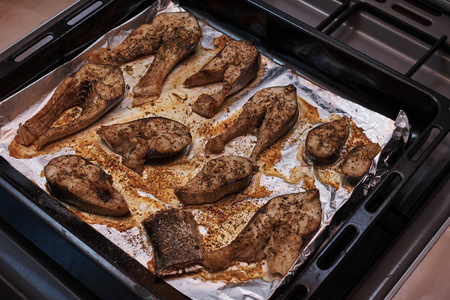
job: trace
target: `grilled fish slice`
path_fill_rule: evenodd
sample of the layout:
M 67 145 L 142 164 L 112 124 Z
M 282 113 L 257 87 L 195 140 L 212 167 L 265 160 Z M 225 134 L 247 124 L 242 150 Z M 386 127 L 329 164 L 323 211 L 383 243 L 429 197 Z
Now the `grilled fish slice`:
M 273 144 L 290 130 L 297 121 L 299 112 L 295 87 L 292 85 L 281 87 L 273 87 L 260 90 L 244 105 L 243 110 L 234 124 L 224 133 L 209 140 L 205 146 L 207 151 L 214 153 L 218 153 L 222 152 L 224 147 L 227 142 L 241 135 L 245 134 L 257 126 L 261 119 L 263 119 L 262 123 L 256 135 L 257 141 L 252 151 L 250 158 L 255 161 L 261 152 Z
M 155 53 L 160 48 L 163 37 L 168 31 L 175 30 L 182 27 L 198 27 L 197 21 L 193 15 L 187 12 L 179 12 L 177 13 L 163 13 L 158 15 L 152 20 L 150 24 L 143 24 L 131 33 L 123 42 L 113 49 L 102 48 L 90 55 L 88 59 L 91 63 L 97 63 L 121 65 L 131 61 L 141 56 Z
M 187 88 L 220 82 L 221 86 L 220 90 L 210 95 L 206 94 L 201 94 L 194 104 L 192 110 L 204 117 L 211 118 L 218 112 L 226 97 L 244 88 L 249 82 L 255 78 L 258 72 L 260 64 L 260 55 L 258 51 L 251 42 L 241 41 L 231 41 L 213 58 L 196 73 L 185 80 L 184 84 Z
M 278 273 L 285 275 L 298 257 L 302 248 L 302 236 L 312 233 L 320 226 L 322 212 L 321 207 L 318 190 L 311 190 L 305 192 L 280 196 L 272 199 L 266 204 L 257 210 L 249 222 L 234 240 L 228 245 L 215 251 L 209 252 L 205 252 L 206 267 L 212 271 L 219 271 L 227 268 L 235 261 L 255 262 L 265 258 L 268 260 L 269 271 L 272 273 Z
M 314 164 L 321 165 L 327 165 L 336 161 L 349 135 L 349 123 L 347 117 L 342 117 L 337 120 L 325 123 L 314 128 L 308 133 L 305 143 L 305 151 L 306 155 Z
M 91 213 L 112 216 L 123 216 L 129 214 L 127 203 L 123 197 L 112 185 L 112 178 L 101 169 L 80 156 L 72 155 L 67 155 L 54 158 L 44 167 L 44 174 L 47 180 L 47 187 L 52 195 L 61 200 L 72 204 L 82 210 Z
M 101 126 L 97 131 L 102 140 L 115 152 L 119 154 L 123 157 L 122 163 L 129 168 L 142 175 L 144 163 L 147 159 L 167 157 L 175 155 L 181 152 L 191 143 L 192 139 L 189 128 L 179 122 L 165 118 L 159 117 L 150 117 L 121 124 L 117 124 L 105 126 Z
M 154 59 L 146 73 L 139 81 L 133 89 L 134 97 L 133 106 L 138 106 L 150 101 L 158 98 L 161 92 L 163 81 L 175 65 L 188 55 L 193 52 L 200 40 L 202 34 L 196 18 L 190 13 L 168 13 L 157 16 L 162 19 L 157 38 L 160 38 L 160 44 L 156 52 Z
M 37 140 L 37 147 L 40 148 L 49 143 L 63 138 L 79 131 L 87 127 L 96 121 L 123 99 L 125 91 L 125 84 L 122 72 L 117 66 L 109 65 L 89 64 L 84 66 L 73 75 L 67 78 L 57 89 L 45 106 L 35 115 L 24 123 L 19 125 L 18 133 L 20 144 L 27 146 Z M 60 126 L 52 126 L 60 117 L 65 110 L 77 106 L 81 106 L 82 110 L 80 115 L 72 120 Z
M 175 190 L 175 194 L 184 205 L 193 205 L 214 203 L 226 195 L 238 192 L 246 188 L 251 182 L 253 175 L 253 163 L 248 159 L 243 157 L 231 155 L 232 156 L 223 156 L 209 161 L 196 176 L 183 186 Z
M 342 171 L 344 175 L 347 182 L 353 185 L 357 184 L 364 174 L 368 172 L 374 158 L 381 150 L 381 148 L 378 144 L 374 143 L 368 143 L 370 144 L 361 145 L 354 148 L 348 152 L 344 159 L 342 166 Z
M 226 269 L 235 261 L 255 262 L 267 258 L 270 272 L 285 275 L 298 257 L 301 251 L 304 236 L 313 232 L 320 226 L 322 211 L 318 191 L 311 190 L 304 192 L 276 197 L 257 210 L 249 222 L 233 241 L 229 245 L 214 251 L 208 252 L 204 250 L 197 224 L 191 214 L 186 211 L 173 209 L 159 212 L 145 220 L 143 224 L 149 236 L 154 249 L 155 257 L 155 268 L 158 275 L 167 275 L 190 271 L 202 266 L 214 272 Z
M 193 216 L 190 212 L 177 209 L 170 209 L 155 213 L 143 221 L 142 223 L 148 235 L 154 250 L 155 262 L 155 274 L 162 276 L 180 273 L 187 271 L 192 271 L 205 264 L 204 259 L 204 250 L 198 228 Z

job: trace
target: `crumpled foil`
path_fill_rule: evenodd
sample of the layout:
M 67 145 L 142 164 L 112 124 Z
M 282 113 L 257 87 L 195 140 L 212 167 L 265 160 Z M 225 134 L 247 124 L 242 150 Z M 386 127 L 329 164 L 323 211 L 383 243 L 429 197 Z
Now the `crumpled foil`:
M 365 136 L 383 148 L 382 152 L 375 158 L 369 173 L 360 182 L 364 191 L 361 198 L 390 170 L 386 162 L 391 153 L 395 152 L 409 136 L 409 123 L 406 115 L 402 111 L 395 122 L 384 116 L 338 96 L 322 88 L 297 74 L 293 70 L 280 65 L 271 60 L 269 53 L 262 53 L 265 58 L 265 72 L 260 81 L 245 92 L 229 106 L 229 110 L 223 112 L 215 119 L 215 124 L 222 122 L 239 110 L 256 91 L 267 87 L 294 84 L 297 90 L 297 95 L 312 106 L 316 107 L 322 120 L 326 120 L 332 115 L 348 116 L 364 132 Z M 148 22 L 158 13 L 183 11 L 183 9 L 170 1 L 158 1 L 147 10 L 102 37 L 81 55 L 52 72 L 11 97 L 0 104 L 0 119 L 1 123 L 0 142 L 0 154 L 16 169 L 45 190 L 45 179 L 42 174 L 43 167 L 54 157 L 75 152 L 69 148 L 64 148 L 55 153 L 41 155 L 28 159 L 17 159 L 9 155 L 8 147 L 15 136 L 19 123 L 23 123 L 43 107 L 59 84 L 68 76 L 87 63 L 86 59 L 89 54 L 101 47 L 113 47 L 121 42 L 130 33 L 141 24 Z M 278 286 L 289 283 L 292 276 L 320 246 L 326 226 L 330 223 L 335 213 L 351 195 L 353 191 L 340 186 L 337 190 L 315 179 L 315 185 L 319 190 L 323 213 L 322 225 L 306 246 L 295 264 L 284 278 L 271 276 L 232 284 L 220 281 L 206 281 L 193 276 L 187 276 L 164 279 L 170 284 L 183 293 L 194 299 L 267 299 Z M 104 224 L 91 224 L 95 229 L 145 266 L 153 257 L 151 247 L 144 232 L 137 226 L 123 232 Z M 299 165 L 298 152 L 306 132 L 315 124 L 310 124 L 305 127 L 294 129 L 293 138 L 288 139 L 281 150 L 282 156 L 274 167 L 288 179 L 292 170 Z M 273 193 L 268 198 L 243 200 L 262 204 L 279 195 L 304 191 L 299 184 L 290 183 L 280 177 L 263 174 L 260 179 L 261 184 Z M 207 49 L 212 49 L 213 40 L 224 33 L 236 38 L 235 33 L 221 32 L 213 28 L 206 22 L 202 22 L 203 37 L 202 46 Z M 128 108 L 132 98 L 127 96 L 120 107 L 116 108 L 100 121 L 104 124 L 111 123 L 119 117 L 130 113 Z M 225 154 L 249 155 L 251 147 L 241 150 L 232 147 L 225 150 Z M 253 145 L 254 137 L 250 136 L 242 139 L 241 143 Z M 141 210 L 153 213 L 141 202 Z M 197 218 L 202 213 L 200 209 L 192 211 Z M 204 155 L 197 151 L 192 151 L 190 156 Z M 135 84 L 132 78 L 127 78 L 127 84 L 131 85 Z M 199 137 L 198 145 L 204 145 L 205 140 Z M 142 192 L 143 197 L 155 197 Z

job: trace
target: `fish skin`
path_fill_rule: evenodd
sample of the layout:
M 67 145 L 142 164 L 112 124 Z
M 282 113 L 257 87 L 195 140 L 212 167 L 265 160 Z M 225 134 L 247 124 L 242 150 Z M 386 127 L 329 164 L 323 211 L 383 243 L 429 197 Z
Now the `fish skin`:
M 175 189 L 175 193 L 179 200 L 185 205 L 195 205 L 215 203 L 223 197 L 227 195 L 241 191 L 250 185 L 253 175 L 254 166 L 252 161 L 244 157 L 231 155 L 229 156 L 224 156 L 208 161 L 199 173 L 195 177 L 190 180 L 183 186 Z
M 189 128 L 179 122 L 169 119 L 161 117 L 150 117 L 124 123 L 109 125 L 103 125 L 97 129 L 97 133 L 104 142 L 115 152 L 123 157 L 122 163 L 139 174 L 143 174 L 144 164 L 147 159 L 173 156 L 184 150 L 192 141 L 192 137 Z
M 244 41 L 231 41 L 214 57 L 207 63 L 196 73 L 186 79 L 184 83 L 185 87 L 193 87 L 220 82 L 221 86 L 219 90 L 212 94 L 201 94 L 194 103 L 192 108 L 194 112 L 204 117 L 209 118 L 213 117 L 220 109 L 226 97 L 239 91 L 245 87 L 256 77 L 260 67 L 260 54 L 252 42 Z
M 64 155 L 52 159 L 44 168 L 44 175 L 47 180 L 47 187 L 50 193 L 59 200 L 69 203 L 77 207 L 81 210 L 90 213 L 111 216 L 124 216 L 130 213 L 126 202 L 122 195 L 112 186 L 112 177 L 97 166 L 80 156 L 74 155 Z
M 210 139 L 205 146 L 207 151 L 213 153 L 218 153 L 222 152 L 224 147 L 227 142 L 237 137 L 245 134 L 257 127 L 262 118 L 262 123 L 258 130 L 256 135 L 257 141 L 249 158 L 255 161 L 261 153 L 284 135 L 294 126 L 298 119 L 299 111 L 295 87 L 291 85 L 286 86 L 266 88 L 255 93 L 243 107 L 242 111 L 237 120 L 222 134 Z
M 155 263 L 155 273 L 160 276 L 165 276 L 182 272 L 186 268 L 198 265 L 204 265 L 204 248 L 201 241 L 201 237 L 196 223 L 193 216 L 190 212 L 178 209 L 168 209 L 156 213 L 145 219 L 142 224 L 148 235 L 154 251 Z
M 17 132 L 21 145 L 28 146 L 36 140 L 38 149 L 51 142 L 61 139 L 84 129 L 95 122 L 122 100 L 125 93 L 125 82 L 122 72 L 119 67 L 113 65 L 87 64 L 71 76 L 65 79 L 61 85 L 59 85 L 52 97 L 41 110 L 23 124 L 19 124 L 19 128 Z M 64 111 L 75 106 L 80 106 L 82 110 L 80 115 L 69 122 L 59 126 L 52 127 Z

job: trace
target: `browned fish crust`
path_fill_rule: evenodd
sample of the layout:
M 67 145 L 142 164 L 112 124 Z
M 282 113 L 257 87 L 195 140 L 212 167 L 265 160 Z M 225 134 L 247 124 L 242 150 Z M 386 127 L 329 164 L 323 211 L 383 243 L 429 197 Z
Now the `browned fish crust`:
M 242 89 L 256 77 L 260 66 L 260 55 L 258 51 L 252 43 L 247 41 L 231 41 L 214 57 L 196 73 L 185 80 L 184 85 L 187 87 L 192 87 L 221 82 L 221 89 L 213 94 L 201 94 L 193 105 L 193 111 L 204 117 L 211 118 L 219 111 L 226 97 L 237 92 Z
M 181 273 L 187 268 L 194 268 L 198 265 L 204 265 L 204 249 L 201 241 L 201 237 L 194 218 L 190 212 L 177 209 L 167 209 L 169 210 L 160 211 L 145 219 L 142 223 L 148 235 L 154 251 L 155 263 L 155 274 L 162 276 Z
M 47 180 L 47 187 L 50 193 L 58 199 L 72 204 L 81 210 L 89 213 L 112 216 L 123 216 L 129 214 L 129 210 L 126 202 L 122 195 L 112 186 L 112 178 L 101 169 L 87 160 L 79 156 L 73 155 L 66 155 L 54 158 L 44 167 L 44 174 Z
M 263 89 L 254 94 L 243 107 L 243 109 L 237 120 L 228 128 L 226 132 L 209 140 L 205 147 L 208 152 L 217 153 L 222 152 L 224 147 L 227 142 L 237 137 L 245 134 L 254 128 L 256 128 L 262 119 L 262 123 L 256 135 L 257 140 L 250 157 L 255 162 L 260 153 L 270 146 L 283 136 L 294 126 L 298 119 L 299 111 L 295 87 L 292 85 L 282 87 L 274 87 Z
M 349 135 L 350 126 L 347 117 L 343 117 L 336 120 L 324 123 L 310 130 L 305 141 L 305 153 L 307 158 L 317 165 L 327 165 L 331 164 L 337 160 Z
M 342 170 L 345 179 L 349 184 L 354 185 L 358 183 L 364 175 L 368 172 L 374 158 L 381 150 L 381 148 L 378 144 L 374 143 L 368 143 L 370 144 L 361 145 L 350 150 L 345 157 L 342 166 Z
M 140 174 L 143 172 L 145 160 L 173 156 L 181 152 L 191 143 L 192 139 L 190 129 L 184 125 L 176 121 L 161 117 L 149 117 L 125 123 L 103 126 L 97 129 L 97 132 L 103 141 L 115 152 L 123 156 L 122 163 L 129 168 Z
M 122 100 L 125 92 L 125 81 L 121 70 L 117 66 L 111 65 L 89 64 L 84 66 L 73 75 L 68 77 L 57 89 L 45 106 L 35 115 L 23 124 L 19 124 L 19 128 L 17 132 L 21 144 L 27 146 L 34 142 L 37 138 L 37 147 L 40 148 L 49 143 L 60 139 L 75 133 L 87 127 L 96 121 Z M 59 118 L 65 110 L 77 106 L 82 108 L 81 114 L 69 122 L 59 126 L 52 126 Z
M 229 156 L 223 156 L 209 161 L 198 174 L 183 186 L 179 188 L 175 189 L 175 193 L 179 200 L 185 205 L 189 205 L 208 204 L 216 202 L 224 196 L 241 191 L 250 185 L 253 175 L 253 170 L 254 166 L 251 160 L 238 156 L 231 155 Z

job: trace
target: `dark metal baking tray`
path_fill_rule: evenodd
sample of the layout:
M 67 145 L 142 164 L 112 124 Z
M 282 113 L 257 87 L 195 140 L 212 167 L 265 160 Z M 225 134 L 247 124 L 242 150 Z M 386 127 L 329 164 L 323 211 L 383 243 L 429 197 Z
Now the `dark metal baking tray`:
M 389 208 L 396 203 L 404 201 L 405 196 L 410 197 L 413 208 L 421 198 L 408 194 L 411 185 L 425 177 L 430 179 L 422 186 L 416 186 L 415 191 L 419 195 L 444 175 L 434 170 L 418 170 L 450 130 L 450 100 L 403 75 L 393 71 L 376 61 L 359 53 L 347 45 L 276 9 L 261 1 L 199 1 L 179 1 L 182 7 L 210 20 L 211 24 L 224 27 L 254 41 L 257 46 L 281 63 L 293 68 L 305 77 L 337 94 L 395 120 L 399 110 L 405 111 L 412 125 L 410 140 L 387 161 L 391 170 L 374 189 L 362 199 L 351 198 L 338 213 L 329 229 L 330 237 L 286 288 L 275 291 L 274 298 L 311 297 L 327 280 L 368 234 L 374 234 L 371 230 Z M 17 207 L 30 212 L 30 217 L 38 220 L 43 228 L 49 228 L 63 236 L 63 240 L 79 251 L 104 273 L 134 291 L 135 296 L 144 298 L 181 299 L 182 295 L 130 257 L 17 171 L 1 157 L 0 162 L 0 185 L 14 196 L 9 206 L 2 207 L 2 217 Z M 0 96 L 2 100 L 79 53 L 100 35 L 149 5 L 153 1 L 106 1 L 103 5 L 71 28 L 65 27 L 69 16 L 63 16 L 48 28 L 55 35 L 51 42 L 19 62 L 14 59 L 35 42 L 40 40 L 48 31 L 37 32 L 6 53 L 0 61 Z M 17 213 L 17 220 L 9 219 L 28 236 L 32 234 Z M 51 257 L 58 257 L 57 253 L 42 241 L 38 241 Z M 449 157 L 444 157 L 443 165 L 448 166 Z M 94 1 L 86 1 L 83 7 L 91 5 Z

